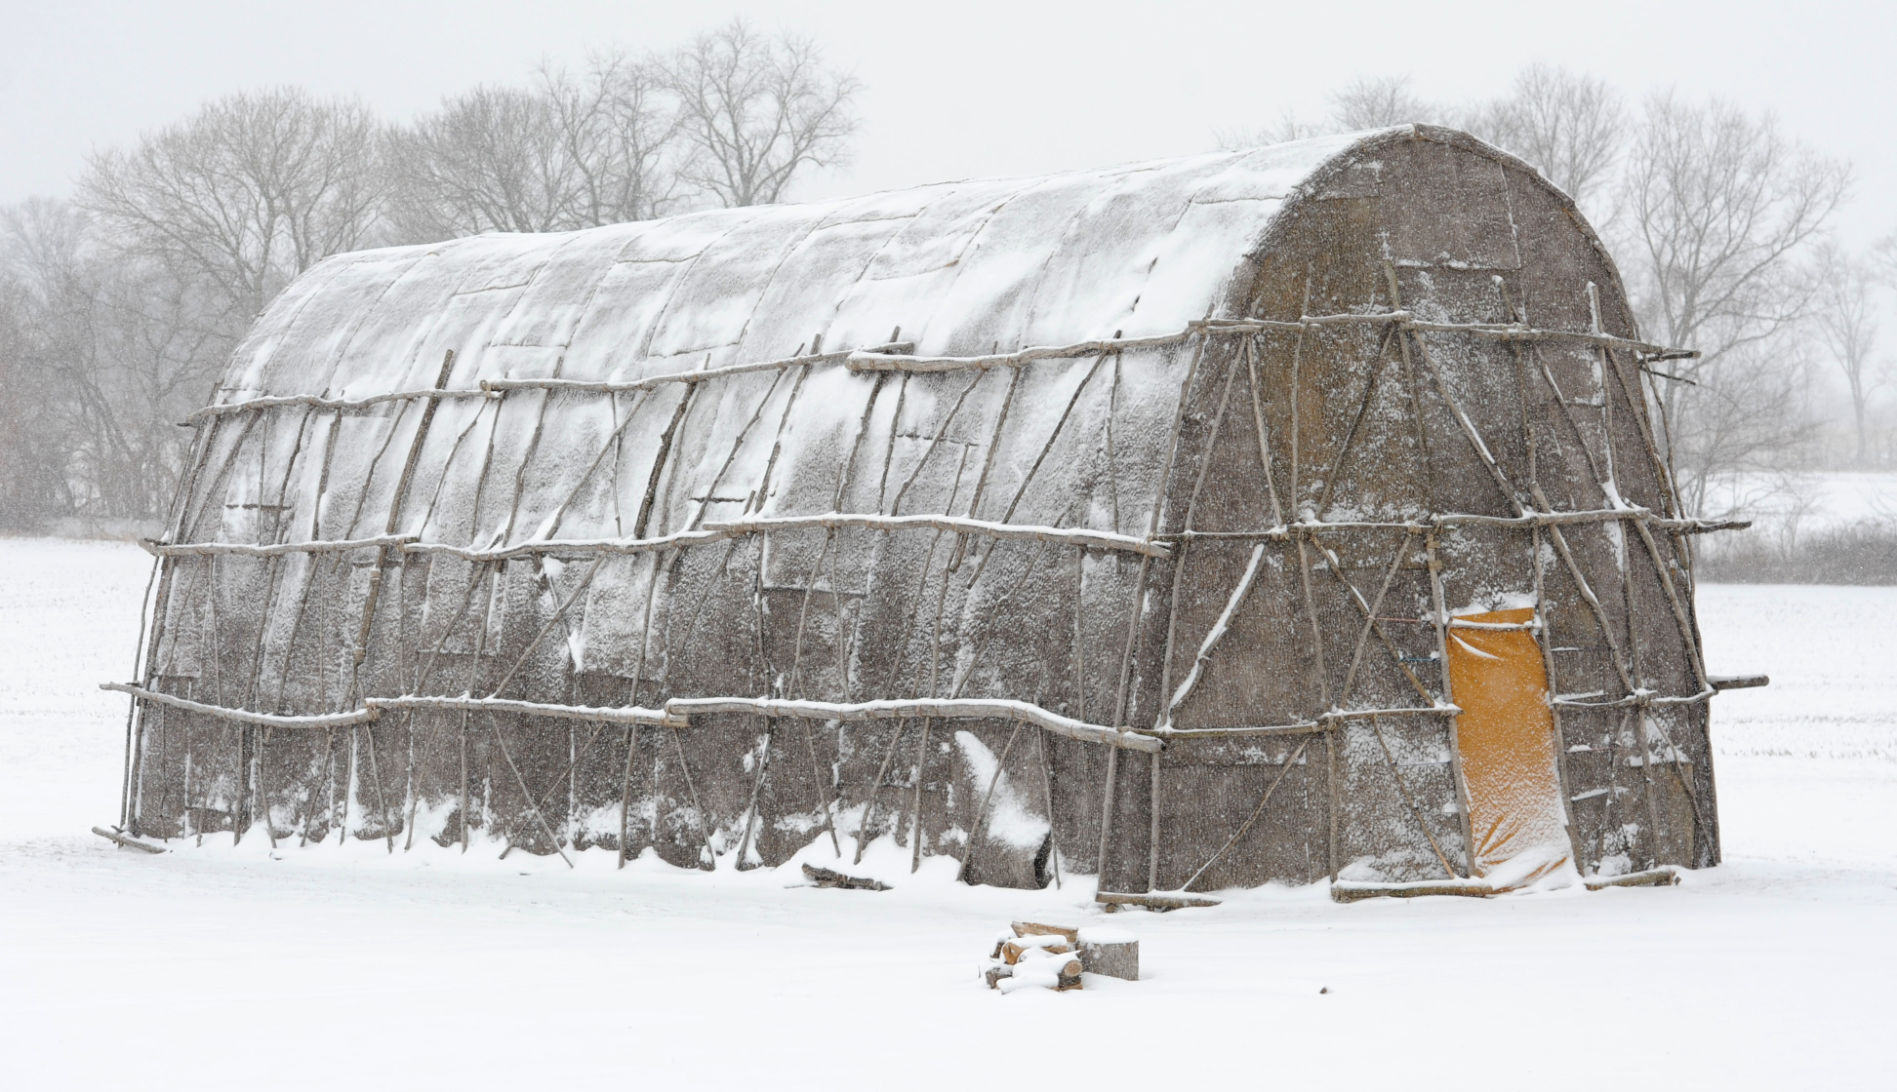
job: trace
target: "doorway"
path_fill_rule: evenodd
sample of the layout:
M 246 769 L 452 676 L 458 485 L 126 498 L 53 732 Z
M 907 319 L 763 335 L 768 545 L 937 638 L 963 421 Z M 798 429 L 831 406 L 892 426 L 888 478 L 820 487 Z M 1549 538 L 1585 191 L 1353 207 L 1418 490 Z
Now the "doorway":
M 1564 865 L 1572 856 L 1557 761 L 1546 670 L 1533 626 L 1534 609 L 1524 608 L 1460 615 L 1452 620 L 1445 639 L 1451 692 L 1462 712 L 1457 720 L 1457 755 L 1467 796 L 1474 864 L 1480 874 L 1501 882 L 1524 883 Z

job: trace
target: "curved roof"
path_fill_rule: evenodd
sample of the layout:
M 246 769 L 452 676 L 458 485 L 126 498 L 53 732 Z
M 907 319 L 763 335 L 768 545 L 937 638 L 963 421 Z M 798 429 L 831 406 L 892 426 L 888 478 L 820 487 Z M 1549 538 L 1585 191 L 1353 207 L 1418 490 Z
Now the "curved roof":
M 315 394 L 351 398 L 431 384 L 445 349 L 457 351 L 455 386 L 498 377 L 619 380 L 794 355 L 818 339 L 827 350 L 882 344 L 897 326 L 919 353 L 968 354 L 1113 336 L 1170 333 L 1212 312 L 1286 200 L 1325 163 L 1353 146 L 1411 131 L 1406 128 L 1029 179 L 951 182 L 824 203 L 721 210 L 560 234 L 498 234 L 337 256 L 306 273 L 269 307 L 236 354 L 221 393 L 226 401 L 266 394 Z

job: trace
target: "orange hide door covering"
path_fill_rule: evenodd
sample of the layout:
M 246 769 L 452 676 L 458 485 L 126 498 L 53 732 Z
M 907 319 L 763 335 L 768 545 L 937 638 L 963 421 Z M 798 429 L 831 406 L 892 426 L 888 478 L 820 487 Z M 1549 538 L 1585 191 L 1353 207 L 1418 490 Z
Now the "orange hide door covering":
M 1535 618 L 1532 607 L 1456 616 L 1447 634 L 1447 659 L 1453 701 L 1463 710 L 1457 721 L 1457 750 L 1467 798 L 1475 864 L 1481 874 L 1499 881 L 1524 882 L 1561 866 L 1571 855 L 1558 771 L 1546 671 L 1534 633 L 1523 625 Z M 1524 627 L 1488 629 L 1455 624 L 1520 626 Z

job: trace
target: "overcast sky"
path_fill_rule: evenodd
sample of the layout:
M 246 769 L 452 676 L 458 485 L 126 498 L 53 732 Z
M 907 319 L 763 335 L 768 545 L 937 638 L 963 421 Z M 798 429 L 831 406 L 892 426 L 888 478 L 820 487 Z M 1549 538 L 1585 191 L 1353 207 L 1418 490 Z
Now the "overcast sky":
M 1267 126 L 1288 109 L 1313 120 L 1324 114 L 1326 93 L 1360 74 L 1410 73 L 1423 97 L 1456 101 L 1500 92 L 1517 66 L 1536 59 L 1598 74 L 1635 96 L 1666 85 L 1775 112 L 1789 132 L 1856 166 L 1855 198 L 1842 225 L 1853 236 L 1897 229 L 1897 148 L 1888 126 L 1897 95 L 1897 7 L 1888 0 L 1673 2 L 1666 0 L 1358 3 L 1054 3 L 1041 0 L 970 0 L 922 5 L 857 0 L 756 2 L 310 0 L 301 3 L 102 0 L 0 0 L 0 202 L 37 194 L 66 194 L 89 149 L 127 143 L 222 93 L 289 82 L 361 99 L 399 121 L 476 82 L 519 82 L 541 58 L 578 62 L 599 47 L 664 48 L 739 12 L 768 29 L 795 28 L 818 38 L 831 60 L 861 77 L 863 127 L 852 166 L 806 183 L 793 197 L 819 197 L 975 175 L 1020 175 L 1201 151 L 1216 146 L 1218 134 Z

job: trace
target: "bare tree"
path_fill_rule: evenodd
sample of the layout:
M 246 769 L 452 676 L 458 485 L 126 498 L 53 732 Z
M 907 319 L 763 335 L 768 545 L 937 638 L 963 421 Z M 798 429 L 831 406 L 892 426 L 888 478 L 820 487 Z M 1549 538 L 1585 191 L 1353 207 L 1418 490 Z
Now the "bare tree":
M 428 241 L 489 231 L 557 231 L 649 218 L 661 212 L 677 187 L 664 164 L 676 125 L 675 115 L 663 101 L 663 83 L 651 65 L 612 53 L 595 59 L 580 73 L 543 65 L 530 88 L 481 87 L 446 100 L 440 109 L 390 136 L 391 157 L 397 181 L 390 202 L 390 217 L 399 238 Z
M 45 518 L 64 515 L 96 519 L 145 519 L 156 515 L 181 469 L 189 435 L 172 423 L 204 400 L 232 344 L 218 319 L 223 300 L 206 301 L 204 289 L 157 264 L 113 248 L 82 212 L 62 202 L 35 199 L 0 215 L 0 241 L 14 314 L 23 320 L 8 353 L 7 400 L 32 407 L 11 454 L 19 477 L 12 483 Z
M 390 137 L 390 157 L 396 181 L 390 197 L 390 217 L 398 238 L 429 241 L 491 231 L 540 232 L 564 227 L 571 198 L 572 172 L 555 110 L 544 97 L 516 88 L 482 86 L 448 99 L 440 109 Z
M 1873 359 L 1879 331 L 1878 277 L 1869 263 L 1844 252 L 1832 245 L 1822 251 L 1819 267 L 1819 296 L 1814 312 L 1814 324 L 1831 359 L 1845 381 L 1852 407 L 1855 439 L 1854 462 L 1861 467 L 1870 462 L 1867 414 L 1870 398 L 1883 379 Z
M 1305 139 L 1328 134 L 1338 130 L 1324 124 L 1306 122 L 1298 118 L 1292 109 L 1286 108 L 1275 123 L 1258 128 L 1219 131 L 1214 134 L 1221 150 L 1233 151 Z
M 566 157 L 574 167 L 570 215 L 575 227 L 648 219 L 664 213 L 675 195 L 677 179 L 669 164 L 679 127 L 679 114 L 668 100 L 664 75 L 653 62 L 634 59 L 619 51 L 595 57 L 580 76 L 545 66 L 539 72 L 539 89 L 551 105 Z
M 65 469 L 68 459 L 48 406 L 52 392 L 49 385 L 31 366 L 33 307 L 26 288 L 11 271 L 0 270 L 0 530 L 42 530 L 49 520 L 72 509 Z
M 1478 135 L 1536 165 L 1547 178 L 1580 204 L 1585 204 L 1609 178 L 1620 152 L 1626 118 L 1619 95 L 1601 79 L 1534 63 L 1518 71 L 1509 93 L 1472 111 L 1467 126 Z
M 322 101 L 295 87 L 232 95 L 206 105 L 186 121 L 144 138 L 131 151 L 107 151 L 93 155 L 80 185 L 81 203 L 102 217 L 110 229 L 181 276 L 201 281 L 226 299 L 238 322 L 244 322 L 293 276 L 330 254 L 359 247 L 371 239 L 384 186 L 379 161 L 381 125 L 362 104 L 344 101 Z
M 1332 111 L 1331 120 L 1337 131 L 1349 131 L 1436 120 L 1440 114 L 1439 109 L 1413 94 L 1410 77 L 1404 76 L 1361 77 L 1329 97 Z
M 1781 379 L 1792 374 L 1796 360 L 1780 341 L 1795 323 L 1809 315 L 1819 285 L 1801 263 L 1847 192 L 1849 171 L 1844 165 L 1820 158 L 1781 135 L 1771 117 L 1753 117 L 1723 102 L 1691 106 L 1668 92 L 1648 100 L 1637 137 L 1629 149 L 1622 194 L 1627 272 L 1649 339 L 1700 349 L 1700 358 L 1670 362 L 1671 371 L 1685 381 L 1659 384 L 1655 397 L 1663 426 L 1676 445 L 1676 468 L 1689 504 L 1704 500 L 1706 478 L 1757 465 L 1809 438 L 1809 429 L 1792 416 Z
M 1872 266 L 1887 287 L 1897 289 L 1897 232 L 1892 232 L 1875 243 L 1871 251 Z
M 812 40 L 789 34 L 766 38 L 740 18 L 721 29 L 701 36 L 667 60 L 667 81 L 680 106 L 681 135 L 691 150 L 683 173 L 687 180 L 727 207 L 776 202 L 803 170 L 837 165 L 845 160 L 857 122 L 853 109 L 859 84 L 855 78 L 828 68 Z

